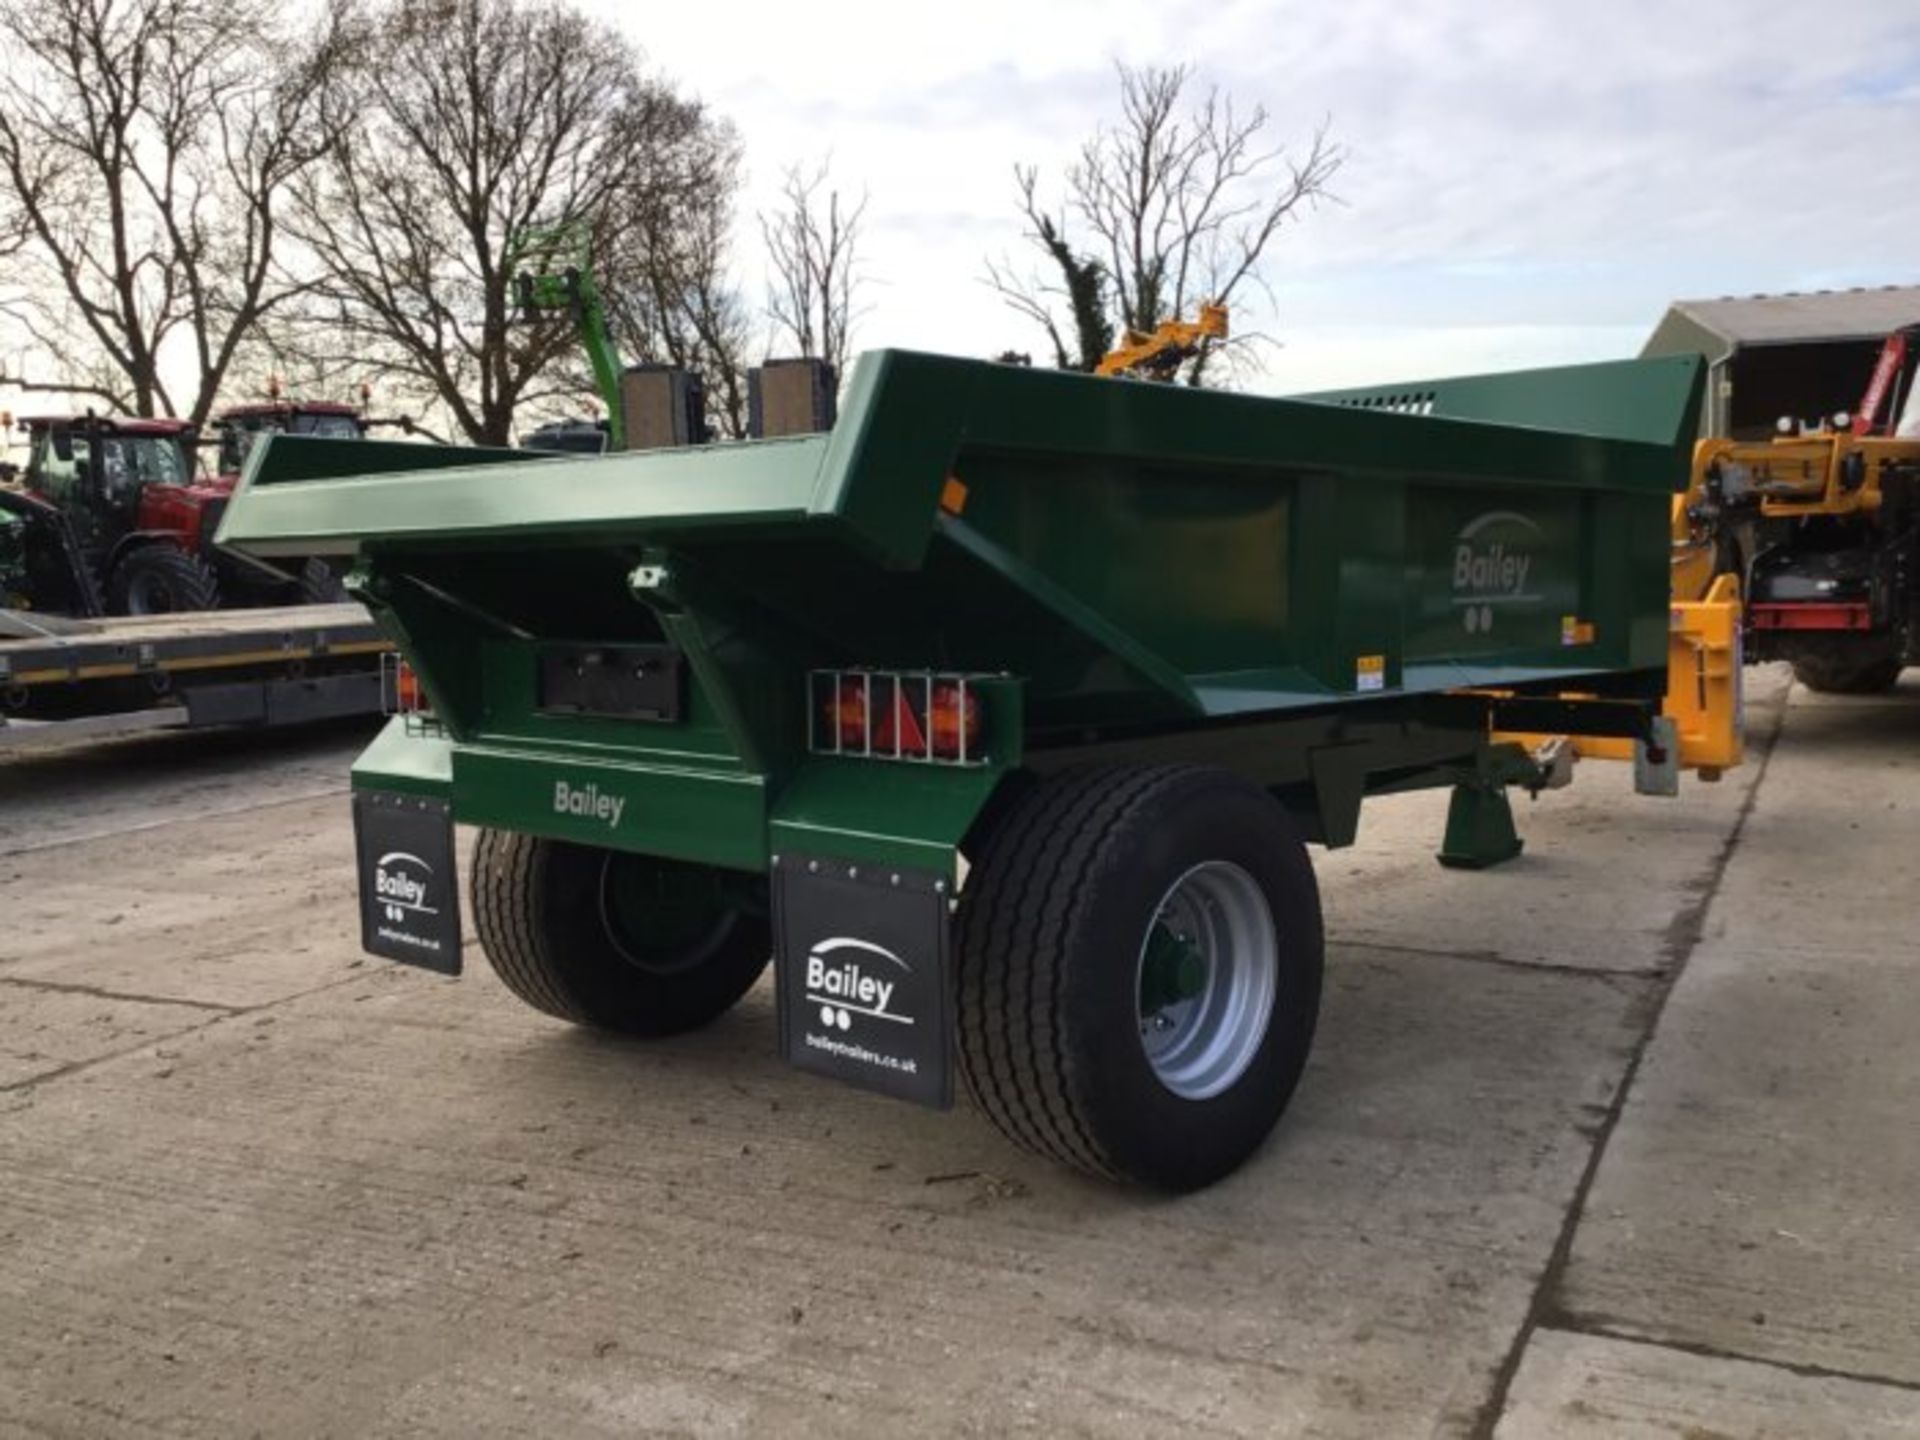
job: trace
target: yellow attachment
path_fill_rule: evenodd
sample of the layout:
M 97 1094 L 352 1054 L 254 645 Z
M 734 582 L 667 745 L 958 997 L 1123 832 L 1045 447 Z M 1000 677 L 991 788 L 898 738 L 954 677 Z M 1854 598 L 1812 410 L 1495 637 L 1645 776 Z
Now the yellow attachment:
M 1702 780 L 1714 780 L 1743 761 L 1742 602 L 1737 578 L 1725 573 L 1713 579 L 1704 596 L 1696 600 L 1675 600 L 1670 606 L 1668 687 L 1661 712 L 1676 725 L 1679 768 L 1697 771 Z M 1575 753 L 1584 758 L 1633 761 L 1636 742 L 1624 738 L 1572 736 Z M 1545 735 L 1500 733 L 1494 739 L 1517 742 L 1534 750 L 1555 737 Z
M 1878 512 L 1883 502 L 1881 483 L 1885 469 L 1920 463 L 1920 440 L 1905 438 L 1859 437 L 1843 431 L 1781 437 L 1759 443 L 1719 439 L 1703 440 L 1696 447 L 1688 499 L 1695 502 L 1705 495 L 1708 472 L 1716 465 L 1738 469 L 1758 494 L 1760 515 L 1771 518 L 1800 518 L 1817 515 L 1848 515 Z
M 1198 352 L 1205 340 L 1225 340 L 1229 333 L 1229 311 L 1223 303 L 1209 302 L 1201 305 L 1197 321 L 1168 320 L 1149 333 L 1128 330 L 1122 345 L 1109 353 L 1097 364 L 1095 373 L 1104 376 L 1137 374 L 1156 379 L 1170 379 L 1181 363 Z
M 1740 579 L 1726 574 L 1716 576 L 1703 599 L 1673 602 L 1667 610 L 1667 699 L 1660 709 L 1680 733 L 1680 769 L 1698 771 L 1700 780 L 1719 780 L 1721 770 L 1731 770 L 1745 758 L 1745 706 L 1741 684 L 1740 625 Z M 1605 760 L 1633 760 L 1635 742 L 1628 739 L 1583 739 L 1575 742 L 1582 754 Z
M 1738 578 L 1728 573 L 1715 577 L 1704 598 L 1696 601 L 1676 601 L 1670 605 L 1668 692 L 1662 710 L 1675 722 L 1679 735 L 1679 757 L 1682 768 L 1698 770 L 1703 779 L 1718 779 L 1721 772 L 1743 761 L 1742 602 Z
M 1673 498 L 1671 517 L 1671 564 L 1670 595 L 1677 601 L 1695 601 L 1705 598 L 1714 581 L 1718 557 L 1714 536 L 1693 521 L 1688 511 L 1697 491 L 1697 487 Z

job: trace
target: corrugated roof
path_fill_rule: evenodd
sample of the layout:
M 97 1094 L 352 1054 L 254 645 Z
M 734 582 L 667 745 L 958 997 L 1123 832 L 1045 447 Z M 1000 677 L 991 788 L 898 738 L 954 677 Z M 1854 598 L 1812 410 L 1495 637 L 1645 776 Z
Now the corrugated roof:
M 1738 346 L 1826 340 L 1879 339 L 1894 329 L 1920 323 L 1920 285 L 1883 287 L 1679 301 L 1671 309 Z

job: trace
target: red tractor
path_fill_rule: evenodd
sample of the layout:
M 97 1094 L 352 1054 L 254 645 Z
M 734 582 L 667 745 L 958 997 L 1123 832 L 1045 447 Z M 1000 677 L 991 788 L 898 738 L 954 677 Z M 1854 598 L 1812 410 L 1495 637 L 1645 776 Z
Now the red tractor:
M 354 406 L 331 402 L 295 402 L 276 400 L 231 407 L 214 418 L 214 427 L 218 435 L 218 473 L 230 489 L 261 436 L 273 433 L 287 433 L 325 438 L 362 439 L 372 425 L 406 423 L 369 420 Z
M 338 580 L 321 562 L 311 559 L 297 577 L 212 544 L 238 473 L 203 476 L 195 469 L 196 430 L 186 421 L 158 419 L 120 419 L 89 416 L 39 416 L 20 421 L 30 446 L 24 474 L 0 475 L 0 480 L 21 479 L 19 488 L 0 488 L 0 522 L 12 530 L 22 555 L 17 595 L 35 608 L 71 614 L 150 614 L 213 609 L 221 605 L 319 602 L 341 598 Z

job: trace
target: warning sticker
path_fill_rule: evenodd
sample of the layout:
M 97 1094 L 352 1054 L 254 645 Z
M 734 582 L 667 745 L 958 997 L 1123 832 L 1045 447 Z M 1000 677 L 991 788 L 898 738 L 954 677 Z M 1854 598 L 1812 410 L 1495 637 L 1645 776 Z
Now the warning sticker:
M 1355 688 L 1359 692 L 1375 692 L 1385 690 L 1386 659 L 1385 655 L 1365 655 L 1357 658 Z

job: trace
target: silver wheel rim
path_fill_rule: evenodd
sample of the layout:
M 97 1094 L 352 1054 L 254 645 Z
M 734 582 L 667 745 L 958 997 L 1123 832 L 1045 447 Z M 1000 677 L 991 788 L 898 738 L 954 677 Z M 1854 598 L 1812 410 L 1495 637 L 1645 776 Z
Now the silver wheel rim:
M 1246 870 L 1228 861 L 1206 861 L 1185 872 L 1165 892 L 1151 918 L 1136 961 L 1135 990 L 1141 1045 L 1157 1079 L 1172 1093 L 1187 1100 L 1206 1100 L 1230 1088 L 1250 1066 L 1267 1032 L 1277 996 L 1279 964 L 1278 943 L 1270 907 L 1260 886 Z M 1143 992 L 1149 953 L 1163 928 L 1188 954 L 1197 954 L 1205 970 L 1196 993 L 1151 1006 Z

